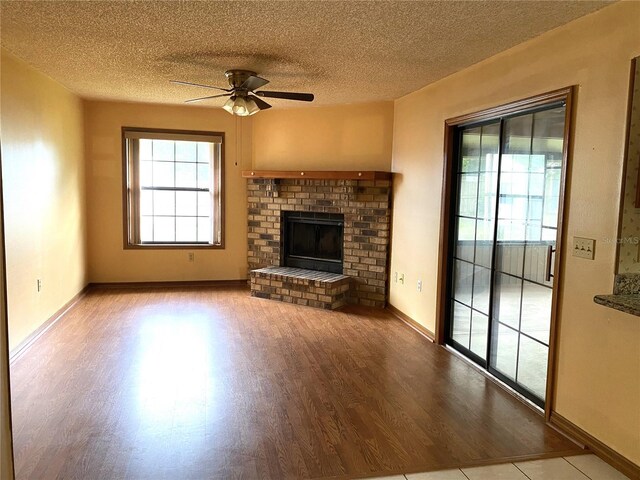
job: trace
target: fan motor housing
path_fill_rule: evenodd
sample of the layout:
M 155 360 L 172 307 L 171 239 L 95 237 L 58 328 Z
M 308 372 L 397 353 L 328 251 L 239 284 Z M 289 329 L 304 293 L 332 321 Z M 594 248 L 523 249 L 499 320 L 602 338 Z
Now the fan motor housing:
M 238 88 L 251 76 L 256 76 L 256 73 L 252 71 L 235 69 L 233 70 L 227 70 L 224 75 L 227 77 L 229 84 L 232 88 Z

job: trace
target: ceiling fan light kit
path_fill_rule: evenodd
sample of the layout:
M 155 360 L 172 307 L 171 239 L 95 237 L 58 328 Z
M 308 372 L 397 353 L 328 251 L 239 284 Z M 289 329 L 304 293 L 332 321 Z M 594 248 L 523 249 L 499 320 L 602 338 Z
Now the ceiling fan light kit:
M 226 102 L 222 108 L 228 112 L 234 115 L 241 116 L 249 116 L 256 113 L 261 110 L 256 103 L 252 98 L 248 97 L 243 97 L 234 95 Z
M 309 93 L 280 92 L 272 91 L 255 91 L 269 83 L 268 80 L 258 77 L 256 73 L 248 70 L 229 70 L 224 73 L 228 80 L 230 87 L 227 89 L 213 86 L 174 80 L 170 81 L 175 84 L 193 86 L 218 90 L 226 92 L 226 93 L 186 100 L 185 104 L 213 98 L 226 97 L 230 97 L 226 102 L 222 108 L 233 115 L 242 116 L 249 116 L 261 111 L 272 107 L 258 96 L 263 97 L 310 102 L 314 100 L 314 95 Z

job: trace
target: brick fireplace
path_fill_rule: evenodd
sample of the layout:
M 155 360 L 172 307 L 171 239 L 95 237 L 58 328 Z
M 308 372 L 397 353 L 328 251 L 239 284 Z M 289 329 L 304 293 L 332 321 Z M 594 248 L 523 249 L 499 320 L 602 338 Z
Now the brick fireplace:
M 387 272 L 390 230 L 390 174 L 386 172 L 272 172 L 245 171 L 242 175 L 248 178 L 248 261 L 252 282 L 252 295 L 330 309 L 345 302 L 384 308 L 387 296 Z M 299 279 L 290 281 L 284 278 L 285 286 L 295 285 L 308 291 L 297 291 L 291 295 L 291 289 L 283 287 L 283 270 L 259 270 L 265 267 L 283 267 L 284 255 L 284 215 L 294 216 L 288 212 L 303 212 L 324 214 L 328 217 L 341 218 L 343 238 L 342 253 L 342 272 L 334 272 L 335 276 L 332 284 Z M 344 301 L 329 300 L 321 289 L 336 290 L 344 297 Z M 303 274 L 310 278 L 314 275 L 310 272 Z M 306 218 L 313 215 L 301 215 Z M 347 279 L 349 286 L 345 287 Z

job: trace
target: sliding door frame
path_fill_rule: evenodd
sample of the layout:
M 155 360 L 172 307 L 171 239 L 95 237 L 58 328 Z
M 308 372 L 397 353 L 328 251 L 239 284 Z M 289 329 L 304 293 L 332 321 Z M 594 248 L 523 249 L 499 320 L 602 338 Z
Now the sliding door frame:
M 492 120 L 499 120 L 504 117 L 558 102 L 565 102 L 565 120 L 563 142 L 562 172 L 561 176 L 558 221 L 559 226 L 556 245 L 556 255 L 553 274 L 556 280 L 552 293 L 551 317 L 545 405 L 545 417 L 548 422 L 555 402 L 555 386 L 557 359 L 558 306 L 562 287 L 562 262 L 565 252 L 564 242 L 566 231 L 566 227 L 563 216 L 567 205 L 567 195 L 571 150 L 574 87 L 567 87 L 521 100 L 452 118 L 446 120 L 444 128 L 444 162 L 442 188 L 438 268 L 435 340 L 437 344 L 444 345 L 447 338 L 447 315 L 450 307 L 449 288 L 452 277 L 452 258 L 454 234 L 454 226 L 451 213 L 455 206 L 456 198 L 454 173 L 457 160 L 456 130 L 460 127 Z

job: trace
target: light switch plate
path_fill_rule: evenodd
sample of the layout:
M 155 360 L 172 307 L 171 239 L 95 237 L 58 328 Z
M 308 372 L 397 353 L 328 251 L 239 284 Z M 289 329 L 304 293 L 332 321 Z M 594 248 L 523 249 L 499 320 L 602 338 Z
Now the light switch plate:
M 595 255 L 595 240 L 587 238 L 579 237 L 573 237 L 573 256 L 586 259 L 593 260 Z

